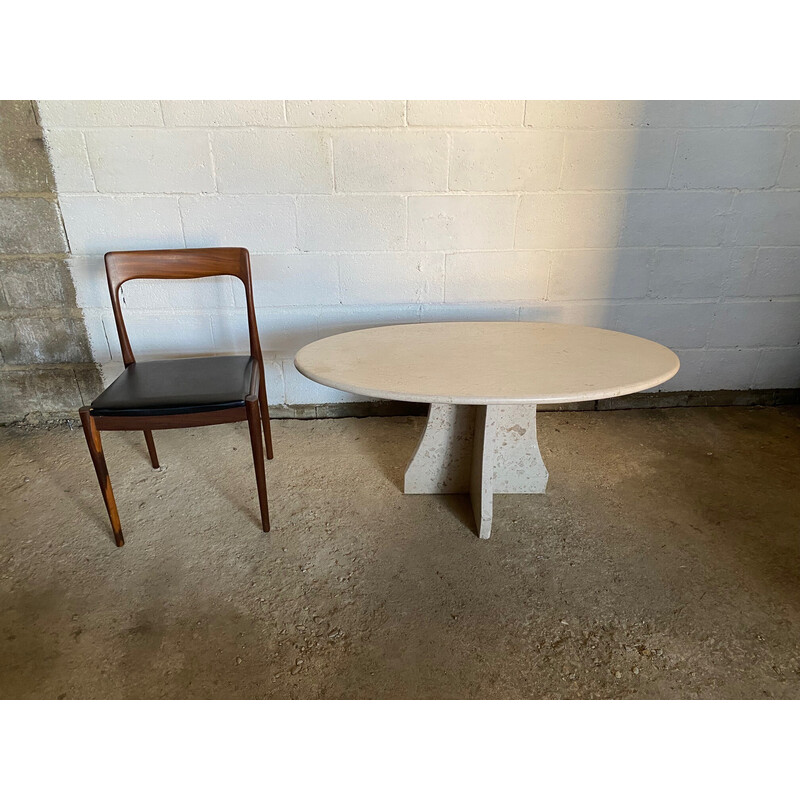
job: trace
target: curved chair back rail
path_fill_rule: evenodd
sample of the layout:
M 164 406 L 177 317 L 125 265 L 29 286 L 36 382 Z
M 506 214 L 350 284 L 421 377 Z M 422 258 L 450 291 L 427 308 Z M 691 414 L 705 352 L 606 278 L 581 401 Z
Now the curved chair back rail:
M 137 279 L 189 279 L 229 275 L 239 279 L 244 285 L 248 323 L 250 354 L 258 360 L 263 377 L 263 364 L 254 307 L 249 252 L 243 248 L 203 248 L 141 251 L 115 251 L 105 254 L 105 263 L 112 306 L 125 366 L 134 363 L 135 359 L 125 325 L 119 300 L 119 289 L 126 281 Z

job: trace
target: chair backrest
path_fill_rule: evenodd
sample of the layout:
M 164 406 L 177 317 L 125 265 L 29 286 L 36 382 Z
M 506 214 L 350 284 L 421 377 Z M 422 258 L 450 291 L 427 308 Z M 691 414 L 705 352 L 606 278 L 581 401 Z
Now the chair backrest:
M 251 355 L 262 365 L 262 357 L 254 308 L 249 253 L 245 248 L 203 248 L 197 249 L 155 250 L 145 251 L 120 251 L 105 253 L 105 263 L 111 300 L 124 363 L 126 367 L 135 361 L 123 318 L 119 298 L 119 288 L 127 281 L 133 279 L 185 279 L 227 275 L 236 277 L 244 283 Z

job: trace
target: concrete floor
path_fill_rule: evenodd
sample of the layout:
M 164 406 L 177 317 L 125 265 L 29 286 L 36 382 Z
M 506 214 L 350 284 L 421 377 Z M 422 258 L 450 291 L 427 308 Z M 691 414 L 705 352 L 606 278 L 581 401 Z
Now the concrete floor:
M 499 496 L 491 540 L 476 539 L 466 498 L 401 494 L 402 473 L 424 423 L 419 417 L 274 422 L 276 459 L 267 465 L 273 530 L 260 532 L 249 442 L 245 425 L 155 433 L 163 470 L 151 470 L 142 434 L 106 433 L 104 445 L 128 544 L 116 550 L 81 430 L 0 428 L 0 697 L 30 698 L 800 698 L 800 407 L 647 410 L 540 414 L 541 449 L 551 475 L 546 496 Z

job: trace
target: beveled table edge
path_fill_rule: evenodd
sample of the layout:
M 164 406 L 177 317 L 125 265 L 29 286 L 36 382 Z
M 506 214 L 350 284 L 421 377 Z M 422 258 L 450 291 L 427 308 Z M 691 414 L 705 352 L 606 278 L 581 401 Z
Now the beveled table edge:
M 589 392 L 564 394 L 513 396 L 482 396 L 430 395 L 372 389 L 343 381 L 320 377 L 302 363 L 303 351 L 317 343 L 363 331 L 412 325 L 446 325 L 463 321 L 409 323 L 370 327 L 347 331 L 318 339 L 302 347 L 296 354 L 294 360 L 295 367 L 302 375 L 315 382 L 333 389 L 372 398 L 412 402 L 469 405 L 547 404 L 599 400 L 623 396 L 658 386 L 673 377 L 680 369 L 680 359 L 671 349 L 652 340 L 610 329 L 562 323 L 529 321 L 517 324 L 541 324 L 559 326 L 578 327 L 614 333 L 641 340 L 667 351 L 674 358 L 674 367 L 656 377 L 616 387 L 606 392 Z

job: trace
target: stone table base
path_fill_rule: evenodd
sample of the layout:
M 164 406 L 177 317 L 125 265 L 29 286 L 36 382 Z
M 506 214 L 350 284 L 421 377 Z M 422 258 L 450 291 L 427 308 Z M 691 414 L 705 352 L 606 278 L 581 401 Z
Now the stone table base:
M 544 493 L 549 476 L 538 447 L 536 432 L 536 406 L 531 404 L 476 405 L 431 404 L 426 427 L 415 452 L 405 472 L 404 491 L 409 494 L 452 493 L 470 493 L 479 536 L 484 539 L 490 537 L 494 493 Z

